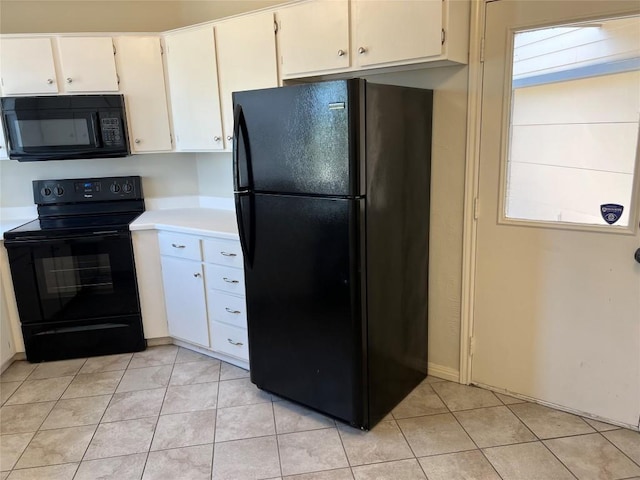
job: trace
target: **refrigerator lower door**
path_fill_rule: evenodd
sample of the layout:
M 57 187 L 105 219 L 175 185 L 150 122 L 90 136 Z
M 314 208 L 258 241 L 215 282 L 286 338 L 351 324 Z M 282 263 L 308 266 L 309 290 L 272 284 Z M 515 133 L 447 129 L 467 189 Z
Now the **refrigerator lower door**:
M 253 234 L 255 240 L 252 265 L 245 265 L 251 380 L 260 388 L 305 405 L 358 426 L 369 427 L 364 395 L 366 383 L 365 352 L 360 272 L 361 211 L 365 200 L 255 194 L 253 201 Z

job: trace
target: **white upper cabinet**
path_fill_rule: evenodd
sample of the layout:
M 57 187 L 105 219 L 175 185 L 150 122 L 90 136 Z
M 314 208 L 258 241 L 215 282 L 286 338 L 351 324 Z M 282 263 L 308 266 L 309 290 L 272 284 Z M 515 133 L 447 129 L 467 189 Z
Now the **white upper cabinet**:
M 354 40 L 354 63 L 361 67 L 426 58 L 441 55 L 443 46 L 442 33 L 443 0 L 404 1 L 390 0 L 352 0 Z
M 349 0 L 315 0 L 284 8 L 277 12 L 281 72 L 284 77 L 289 77 L 301 74 L 310 74 L 327 71 L 347 69 L 350 65 L 349 20 Z
M 51 42 L 51 38 L 1 38 L 0 43 L 0 60 L 2 91 L 2 95 L 38 94 L 57 93 L 58 89 Z
M 235 18 L 216 25 L 215 30 L 220 98 L 225 145 L 227 151 L 232 148 L 234 118 L 233 111 L 232 92 L 263 88 L 278 87 L 278 80 L 274 18 L 272 12 L 258 14 Z
M 61 80 L 64 91 L 68 93 L 91 92 L 118 92 L 118 84 L 114 55 L 114 49 L 111 37 L 58 37 L 58 49 L 61 72 Z
M 216 151 L 223 150 L 224 146 L 221 121 L 215 46 L 213 25 L 206 26 L 168 34 L 165 38 L 167 67 L 173 124 L 177 151 Z M 251 71 L 245 72 L 250 77 Z
M 126 105 L 131 149 L 132 153 L 142 153 L 168 151 L 172 149 L 167 101 L 164 78 L 161 43 L 159 36 L 123 36 L 114 38 L 114 43 L 116 47 L 116 61 L 120 82 L 120 91 L 124 94 Z

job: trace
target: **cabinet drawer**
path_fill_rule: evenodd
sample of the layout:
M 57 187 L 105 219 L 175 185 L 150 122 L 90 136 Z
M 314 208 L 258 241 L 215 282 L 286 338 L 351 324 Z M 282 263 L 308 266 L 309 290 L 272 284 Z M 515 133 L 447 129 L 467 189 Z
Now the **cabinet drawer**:
M 207 287 L 209 289 L 221 290 L 230 293 L 245 296 L 244 273 L 242 269 L 210 264 L 205 264 L 206 279 Z
M 247 330 L 235 327 L 211 320 L 211 339 L 212 349 L 247 361 L 249 360 L 248 347 L 248 341 Z
M 246 306 L 244 297 L 237 297 L 209 289 L 207 297 L 209 318 L 216 321 L 228 324 L 241 328 L 246 328 Z
M 243 268 L 243 259 L 241 247 L 239 241 L 220 239 L 203 239 L 203 252 L 205 262 L 229 266 L 239 268 Z
M 158 236 L 159 242 L 159 247 L 161 255 L 165 255 L 182 258 L 201 261 L 200 241 L 198 237 L 172 233 L 160 232 Z

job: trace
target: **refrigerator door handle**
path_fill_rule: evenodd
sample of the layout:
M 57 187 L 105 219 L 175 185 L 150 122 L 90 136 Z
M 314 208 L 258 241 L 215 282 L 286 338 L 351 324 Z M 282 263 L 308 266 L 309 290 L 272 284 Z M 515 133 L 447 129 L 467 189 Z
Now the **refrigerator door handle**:
M 253 195 L 247 192 L 234 193 L 237 221 L 238 225 L 240 242 L 246 268 L 251 268 L 253 261 L 253 230 L 252 226 L 254 221 L 253 214 Z M 242 204 L 248 200 L 249 204 L 249 212 L 245 212 L 244 205 Z M 245 213 L 248 213 L 248 218 L 245 218 Z
M 253 189 L 253 185 L 250 158 L 250 151 L 247 139 L 248 132 L 247 131 L 243 110 L 241 104 L 235 104 L 234 109 L 233 153 L 234 183 L 234 189 L 236 192 L 243 191 L 249 191 Z M 240 145 L 244 146 L 244 156 L 240 159 Z M 246 175 L 245 183 L 241 177 L 242 172 Z

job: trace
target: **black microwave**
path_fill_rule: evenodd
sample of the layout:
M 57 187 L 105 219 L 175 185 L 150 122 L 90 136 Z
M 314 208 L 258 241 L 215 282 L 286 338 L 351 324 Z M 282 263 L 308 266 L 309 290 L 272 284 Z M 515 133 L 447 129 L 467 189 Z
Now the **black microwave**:
M 124 99 L 123 95 L 75 95 L 63 96 L 3 97 L 1 101 L 3 127 L 8 146 L 9 158 L 21 161 L 34 161 L 123 157 L 130 154 Z

